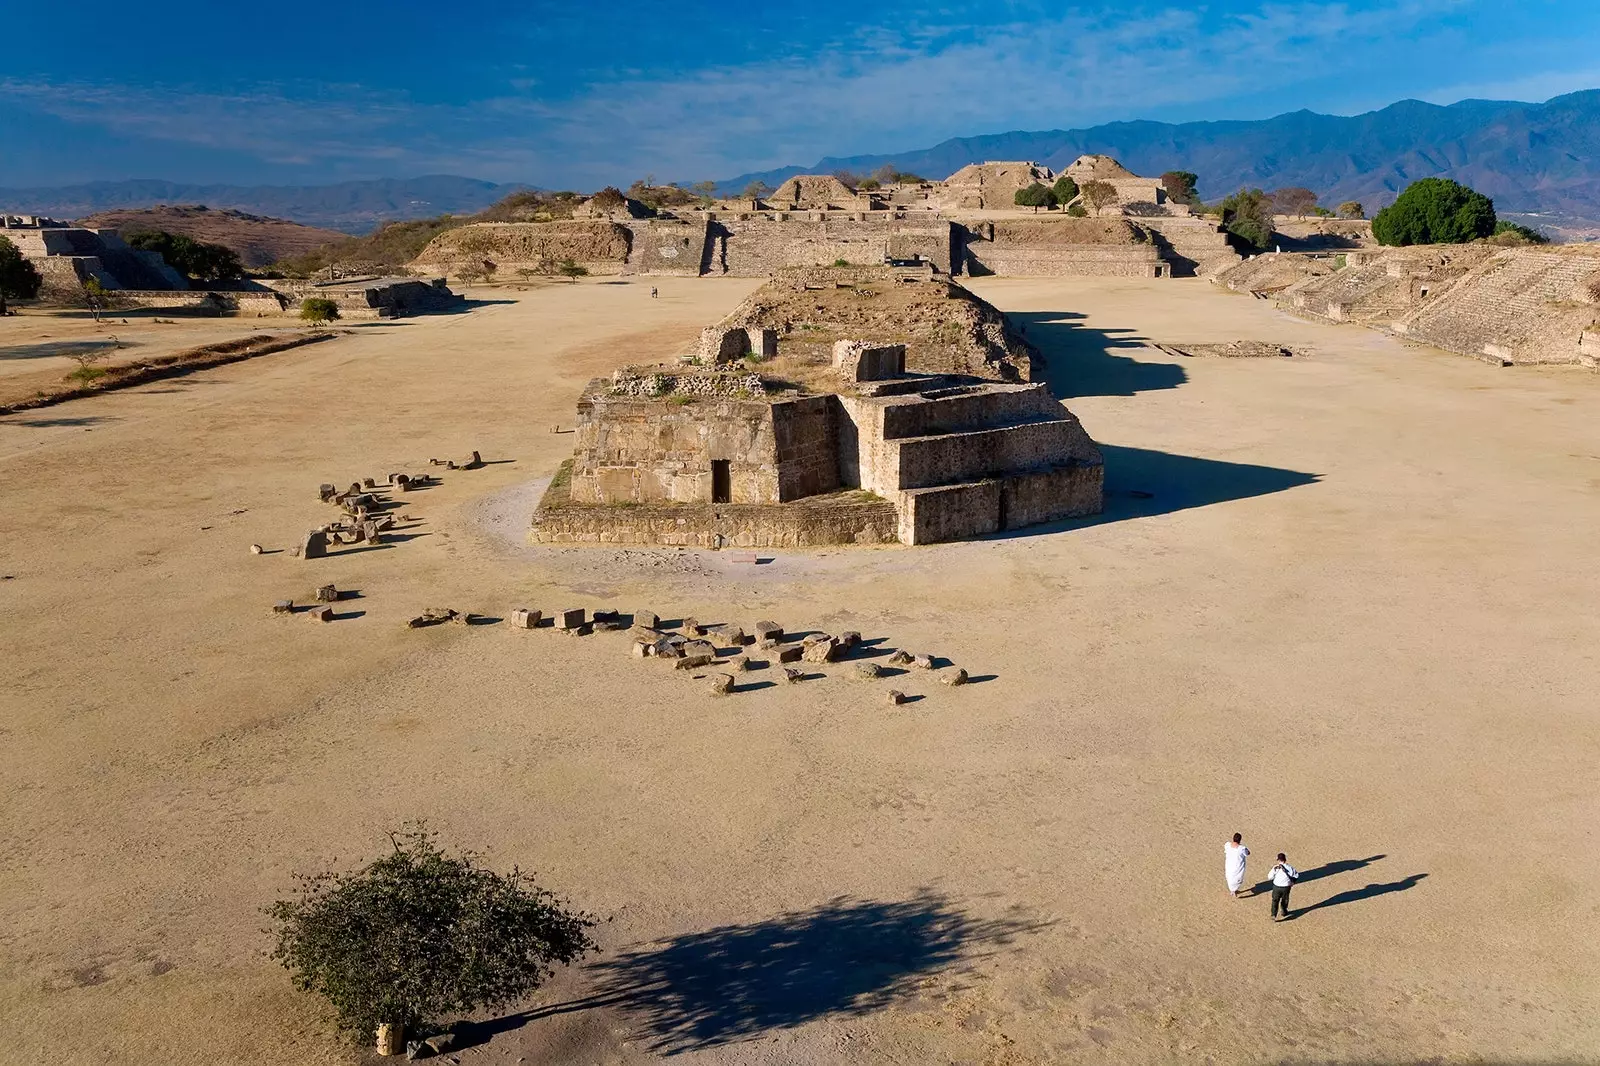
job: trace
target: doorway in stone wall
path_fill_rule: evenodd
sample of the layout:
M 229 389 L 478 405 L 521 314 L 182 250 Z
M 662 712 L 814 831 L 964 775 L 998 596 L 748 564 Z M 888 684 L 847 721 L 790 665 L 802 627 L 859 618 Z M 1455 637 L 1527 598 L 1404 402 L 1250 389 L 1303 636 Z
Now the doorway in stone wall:
M 731 503 L 731 460 L 712 460 L 712 503 Z

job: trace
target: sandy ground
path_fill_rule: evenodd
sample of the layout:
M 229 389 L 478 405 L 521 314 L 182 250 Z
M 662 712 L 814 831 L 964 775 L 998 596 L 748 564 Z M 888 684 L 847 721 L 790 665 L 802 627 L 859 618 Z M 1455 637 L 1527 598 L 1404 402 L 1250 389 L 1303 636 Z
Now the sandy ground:
M 1070 406 L 1107 450 L 1106 515 L 1028 535 L 925 548 L 783 553 L 755 566 L 718 554 L 526 547 L 519 534 L 540 483 L 568 451 L 577 388 L 617 364 L 669 356 L 753 288 L 751 281 L 664 279 L 580 284 L 507 294 L 469 314 L 412 320 L 175 380 L 0 420 L 0 795 L 0 1060 L 23 1063 L 333 1063 L 355 1059 L 267 957 L 261 906 L 291 891 L 292 874 L 377 855 L 386 827 L 423 817 L 450 840 L 522 866 L 600 917 L 603 953 L 480 1031 L 459 1062 L 935 1063 L 1592 1061 L 1600 1041 L 1600 851 L 1597 847 L 1600 649 L 1600 382 L 1584 371 L 1491 368 L 1350 327 L 1302 323 L 1201 282 L 987 280 L 974 287 L 1025 322 Z M 765 683 L 722 701 L 603 633 L 577 640 L 495 624 L 405 631 L 402 619 L 434 603 L 502 617 L 513 607 L 601 606 L 839 630 L 952 659 L 983 681 L 952 691 L 919 674 L 866 683 L 839 669 L 795 687 Z M 272 553 L 327 514 L 314 490 L 478 449 L 493 463 L 407 497 L 399 542 L 310 562 Z M 1223 891 L 1221 843 L 1243 831 L 1255 882 L 1280 848 L 1305 872 L 1292 923 L 1270 924 L 1265 895 L 1234 901 Z M 1145 345 L 1242 339 L 1303 345 L 1310 357 L 1269 361 L 1175 359 Z M 270 614 L 270 603 L 329 581 L 360 591 L 331 626 Z M 924 697 L 897 709 L 881 702 L 890 686 Z

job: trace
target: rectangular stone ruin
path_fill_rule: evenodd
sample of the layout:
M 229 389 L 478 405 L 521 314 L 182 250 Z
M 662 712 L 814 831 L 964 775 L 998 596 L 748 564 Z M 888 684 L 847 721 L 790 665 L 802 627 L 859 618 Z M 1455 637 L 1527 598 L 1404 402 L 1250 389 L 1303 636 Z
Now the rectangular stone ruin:
M 866 342 L 853 340 L 842 340 L 835 343 L 833 349 L 833 364 L 848 381 L 856 382 L 881 380 L 903 376 L 906 370 L 905 361 L 906 350 L 904 344 L 871 345 Z

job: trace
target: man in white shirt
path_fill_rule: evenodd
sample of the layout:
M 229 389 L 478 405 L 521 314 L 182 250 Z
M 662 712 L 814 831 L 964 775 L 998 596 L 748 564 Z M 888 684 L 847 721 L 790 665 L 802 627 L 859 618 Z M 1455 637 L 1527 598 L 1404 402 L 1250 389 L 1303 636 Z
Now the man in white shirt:
M 1299 877 L 1298 871 L 1286 862 L 1286 855 L 1280 852 L 1277 856 L 1277 862 L 1268 874 L 1272 885 L 1271 892 L 1271 918 L 1276 922 L 1281 907 L 1283 919 L 1290 918 L 1289 903 L 1290 888 Z
M 1234 833 L 1231 841 L 1225 842 L 1225 876 L 1227 885 L 1231 894 L 1237 897 L 1244 881 L 1247 858 L 1250 850 L 1242 844 L 1242 834 Z

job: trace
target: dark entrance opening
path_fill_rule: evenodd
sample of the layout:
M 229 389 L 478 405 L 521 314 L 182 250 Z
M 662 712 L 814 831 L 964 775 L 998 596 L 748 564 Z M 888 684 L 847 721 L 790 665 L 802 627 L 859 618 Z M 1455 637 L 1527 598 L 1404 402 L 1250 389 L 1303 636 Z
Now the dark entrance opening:
M 731 503 L 731 472 L 729 460 L 712 460 L 712 503 Z

